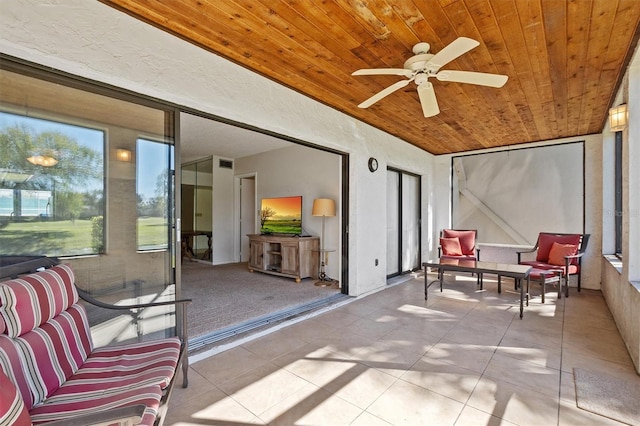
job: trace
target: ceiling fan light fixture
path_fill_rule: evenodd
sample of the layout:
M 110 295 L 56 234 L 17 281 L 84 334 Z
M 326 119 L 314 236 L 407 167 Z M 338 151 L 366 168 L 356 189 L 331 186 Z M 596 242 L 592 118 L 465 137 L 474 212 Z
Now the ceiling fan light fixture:
M 459 37 L 435 54 L 427 53 L 430 49 L 429 43 L 422 42 L 414 45 L 413 50 L 414 55 L 404 62 L 404 68 L 364 69 L 355 71 L 352 75 L 393 75 L 404 76 L 409 80 L 402 80 L 384 89 L 360 104 L 358 108 L 366 108 L 402 87 L 406 86 L 410 81 L 415 80 L 421 105 L 425 117 L 430 117 L 436 115 L 440 112 L 432 83 L 427 80 L 431 77 L 435 77 L 440 81 L 446 81 L 492 87 L 502 87 L 506 82 L 509 76 L 469 71 L 447 70 L 440 71 L 441 67 L 456 59 L 479 45 L 478 41 L 464 37 Z
M 44 155 L 36 155 L 38 154 L 28 157 L 27 160 L 32 164 L 37 165 L 45 167 L 50 167 L 54 166 L 58 164 L 58 160 L 50 156 Z

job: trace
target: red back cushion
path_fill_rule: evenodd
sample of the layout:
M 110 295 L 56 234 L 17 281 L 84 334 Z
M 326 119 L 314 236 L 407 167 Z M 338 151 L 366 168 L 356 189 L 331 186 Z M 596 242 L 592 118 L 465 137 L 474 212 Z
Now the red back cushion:
M 463 255 L 474 255 L 474 253 L 476 242 L 476 231 L 472 230 L 458 230 L 444 229 L 442 236 L 445 238 L 458 238 L 460 243 L 461 249 Z
M 5 322 L 6 334 L 11 337 L 17 337 L 32 330 L 51 319 L 78 301 L 78 295 L 74 282 L 74 275 L 70 265 L 57 265 L 47 270 L 24 276 L 20 278 L 6 281 L 0 283 L 0 314 Z
M 459 238 L 455 237 L 456 238 L 440 238 L 440 244 L 442 248 L 443 255 L 450 256 L 462 256 L 462 252 L 460 243 Z
M 0 425 L 30 426 L 32 423 L 30 417 L 20 393 L 8 377 L 0 370 Z
M 32 408 L 34 402 L 27 377 L 21 361 L 21 355 L 15 341 L 5 335 L 0 335 L 0 369 L 20 391 L 22 399 L 28 410 Z
M 581 234 L 559 235 L 540 233 L 538 240 L 539 244 L 536 259 L 538 261 L 548 263 L 550 252 L 554 242 L 561 244 L 569 244 L 579 246 L 581 237 Z M 577 264 L 577 261 L 571 263 Z
M 34 398 L 34 405 L 39 404 L 49 397 L 79 369 L 92 351 L 92 344 L 89 325 L 85 308 L 79 304 L 75 304 L 41 326 L 14 339 L 24 361 L 25 375 Z
M 554 242 L 550 251 L 549 256 L 548 263 L 554 265 L 558 265 L 565 266 L 565 256 L 571 256 L 577 253 L 578 246 L 571 244 L 561 244 Z M 572 261 L 575 259 L 571 259 Z

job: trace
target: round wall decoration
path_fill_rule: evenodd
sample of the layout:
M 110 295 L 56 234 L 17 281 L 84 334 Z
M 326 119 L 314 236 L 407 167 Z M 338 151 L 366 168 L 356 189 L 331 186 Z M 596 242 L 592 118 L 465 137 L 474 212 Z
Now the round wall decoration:
M 378 168 L 378 162 L 376 158 L 372 157 L 370 157 L 368 161 L 368 167 L 371 172 L 375 172 Z

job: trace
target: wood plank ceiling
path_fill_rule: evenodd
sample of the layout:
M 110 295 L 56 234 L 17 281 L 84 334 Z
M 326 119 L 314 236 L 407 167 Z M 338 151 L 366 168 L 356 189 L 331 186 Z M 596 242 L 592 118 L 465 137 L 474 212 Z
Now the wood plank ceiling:
M 107 4 L 200 46 L 436 155 L 575 136 L 600 133 L 638 39 L 640 16 L 640 0 L 168 0 L 101 0 Z M 363 68 L 401 68 L 418 41 L 431 43 L 431 53 L 436 53 L 460 36 L 476 39 L 480 45 L 442 68 L 508 74 L 509 80 L 502 89 L 432 80 L 441 112 L 436 117 L 424 118 L 413 82 L 366 109 L 357 108 L 359 103 L 404 77 L 392 76 L 351 76 L 352 71 Z

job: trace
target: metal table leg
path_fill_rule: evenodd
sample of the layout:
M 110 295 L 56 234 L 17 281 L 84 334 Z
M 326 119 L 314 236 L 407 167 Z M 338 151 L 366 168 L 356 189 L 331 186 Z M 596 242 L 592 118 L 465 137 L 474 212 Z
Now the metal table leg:
M 524 318 L 523 317 L 524 303 L 523 305 L 524 299 L 524 286 L 523 286 L 520 278 L 519 278 L 517 279 L 516 280 L 517 284 L 520 285 L 520 319 Z

